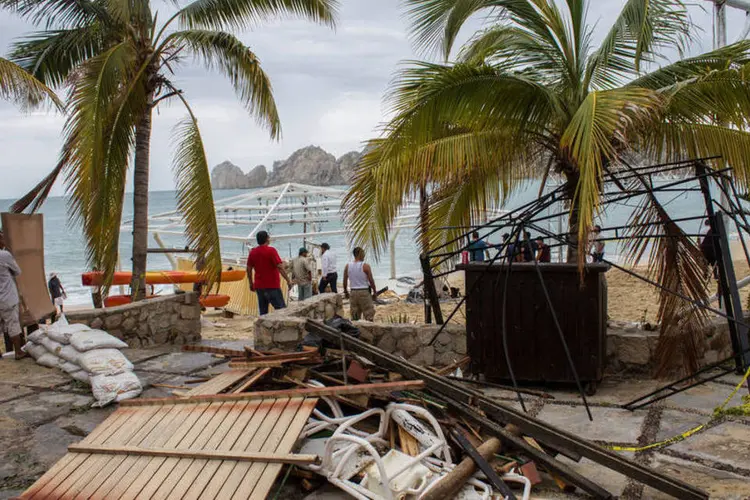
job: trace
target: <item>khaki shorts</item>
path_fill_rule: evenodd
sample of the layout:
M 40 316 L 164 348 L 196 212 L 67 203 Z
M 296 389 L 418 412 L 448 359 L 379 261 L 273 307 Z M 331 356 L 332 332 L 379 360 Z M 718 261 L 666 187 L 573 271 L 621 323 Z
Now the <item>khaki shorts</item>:
M 20 322 L 20 320 L 18 304 L 17 304 L 9 308 L 0 307 L 0 331 L 6 333 L 11 337 L 16 337 L 22 333 Z
M 353 320 L 358 320 L 363 317 L 365 320 L 372 321 L 374 320 L 375 312 L 372 296 L 369 290 L 363 290 L 352 290 L 350 294 L 350 315 Z

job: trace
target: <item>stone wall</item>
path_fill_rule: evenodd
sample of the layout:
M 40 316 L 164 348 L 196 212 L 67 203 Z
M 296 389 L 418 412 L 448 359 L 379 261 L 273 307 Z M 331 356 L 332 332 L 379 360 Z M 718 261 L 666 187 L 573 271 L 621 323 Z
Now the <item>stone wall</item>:
M 255 323 L 255 346 L 261 348 L 288 348 L 296 346 L 305 336 L 305 324 L 307 319 L 317 319 L 322 321 L 333 318 L 337 314 L 343 317 L 343 300 L 341 295 L 330 293 L 316 295 L 307 300 L 299 302 L 293 302 L 286 308 L 279 310 L 274 310 L 268 314 L 257 319 Z
M 659 336 L 658 330 L 645 330 L 634 324 L 628 324 L 620 322 L 610 322 L 607 334 L 607 370 L 611 372 L 618 372 L 625 370 L 650 373 L 655 369 L 654 358 Z M 709 364 L 727 358 L 732 355 L 732 349 L 727 320 L 721 317 L 711 318 L 706 330 L 703 343 L 700 347 L 700 355 L 702 359 L 702 364 Z M 746 320 L 750 318 L 750 316 L 746 316 Z
M 192 292 L 182 294 L 168 295 L 117 307 L 66 312 L 66 317 L 70 323 L 82 323 L 96 329 L 102 329 L 126 342 L 131 347 L 144 347 L 163 344 L 182 344 L 200 341 L 201 335 L 200 305 L 196 295 Z
M 385 351 L 402 357 L 415 364 L 425 366 L 444 366 L 455 362 L 464 357 L 467 351 L 465 327 L 460 325 L 448 324 L 432 346 L 430 342 L 439 329 L 440 325 L 428 324 L 394 324 L 359 321 L 354 324 L 360 329 L 361 339 L 372 344 Z

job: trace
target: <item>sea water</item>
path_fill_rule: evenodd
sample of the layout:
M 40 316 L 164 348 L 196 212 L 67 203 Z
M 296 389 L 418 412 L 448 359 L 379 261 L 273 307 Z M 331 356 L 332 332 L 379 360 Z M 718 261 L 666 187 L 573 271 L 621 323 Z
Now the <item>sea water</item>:
M 44 216 L 45 269 L 47 273 L 57 273 L 66 288 L 69 303 L 77 305 L 91 305 L 90 289 L 81 285 L 81 273 L 90 270 L 86 256 L 86 249 L 80 227 L 72 223 L 68 215 L 66 198 L 62 197 L 50 197 L 40 211 Z M 401 231 L 396 241 L 396 270 L 399 277 L 418 279 L 420 268 L 414 230 L 407 229 Z M 700 192 L 688 191 L 683 193 L 669 192 L 659 193 L 657 197 L 664 204 L 672 218 L 700 216 L 706 211 Z M 635 198 L 608 205 L 597 220 L 602 226 L 625 225 L 634 209 L 641 200 Z M 149 214 L 155 214 L 175 210 L 175 191 L 156 191 L 149 194 Z M 510 211 L 539 197 L 539 182 L 530 182 L 507 201 L 503 208 Z M 345 236 L 330 236 L 324 238 L 336 252 L 340 274 L 348 258 Z M 382 254 L 380 262 L 373 262 L 374 276 L 379 287 L 387 283 L 391 273 L 388 252 Z M 129 270 L 131 266 L 130 258 L 132 246 L 130 231 L 122 231 L 120 241 L 121 266 L 123 270 Z M 274 243 L 283 259 L 295 257 L 302 242 L 282 239 Z M 299 224 L 275 223 L 265 228 L 271 235 L 302 232 Z M 148 270 L 172 269 L 164 254 L 148 254 Z M 242 242 L 222 241 L 222 254 L 242 256 L 246 250 Z M 220 227 L 221 235 L 247 236 L 252 226 Z M 177 248 L 186 246 L 184 240 L 178 236 L 163 234 L 162 239 L 167 247 Z M 566 221 L 555 218 L 539 224 L 545 229 L 558 233 L 558 227 L 565 228 Z M 701 221 L 692 221 L 680 224 L 687 234 L 696 234 L 703 231 Z M 214 191 L 215 203 L 219 204 L 221 200 L 246 192 L 239 190 Z M 621 248 L 613 243 L 607 243 L 607 258 L 620 259 Z M 132 216 L 132 194 L 126 194 L 123 219 L 128 221 Z M 341 221 L 332 220 L 321 224 L 320 231 L 341 230 Z M 488 237 L 488 243 L 500 243 L 502 230 Z M 565 210 L 559 205 L 554 205 L 541 215 L 558 213 Z M 14 200 L 0 200 L 0 210 L 5 211 Z M 157 247 L 155 241 L 149 235 L 149 247 Z M 536 237 L 537 232 L 532 230 L 532 237 Z M 167 287 L 162 287 L 160 291 L 165 292 Z

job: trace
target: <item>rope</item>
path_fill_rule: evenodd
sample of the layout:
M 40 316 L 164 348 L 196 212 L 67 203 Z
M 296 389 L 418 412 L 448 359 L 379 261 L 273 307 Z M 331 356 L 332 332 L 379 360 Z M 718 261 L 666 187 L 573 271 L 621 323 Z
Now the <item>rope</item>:
M 682 441 L 699 432 L 705 429 L 712 423 L 725 415 L 750 415 L 750 395 L 743 397 L 743 404 L 730 408 L 726 407 L 742 386 L 747 381 L 750 376 L 750 369 L 749 367 L 743 378 L 719 407 L 715 408 L 711 417 L 708 421 L 680 434 L 658 442 L 639 447 L 609 446 L 604 447 L 614 451 L 639 452 L 659 448 L 663 448 Z

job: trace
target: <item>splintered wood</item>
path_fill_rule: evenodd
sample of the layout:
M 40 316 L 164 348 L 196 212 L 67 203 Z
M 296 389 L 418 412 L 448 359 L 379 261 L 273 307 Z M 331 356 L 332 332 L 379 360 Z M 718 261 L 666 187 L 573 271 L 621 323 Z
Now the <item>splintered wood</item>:
M 259 399 L 182 404 L 163 403 L 158 405 L 121 407 L 73 449 L 86 450 L 90 452 L 69 452 L 20 497 L 25 499 L 38 498 L 140 498 L 263 499 L 268 495 L 283 465 L 272 457 L 288 457 L 295 443 L 317 402 L 316 398 L 294 397 L 271 397 Z M 127 454 L 128 447 L 159 451 L 158 456 L 145 455 L 141 452 Z M 263 454 L 272 458 L 251 461 L 252 454 Z M 180 450 L 171 457 L 167 451 L 171 449 Z M 195 457 L 185 456 L 191 451 L 196 452 Z M 235 453 L 238 459 L 229 459 Z

